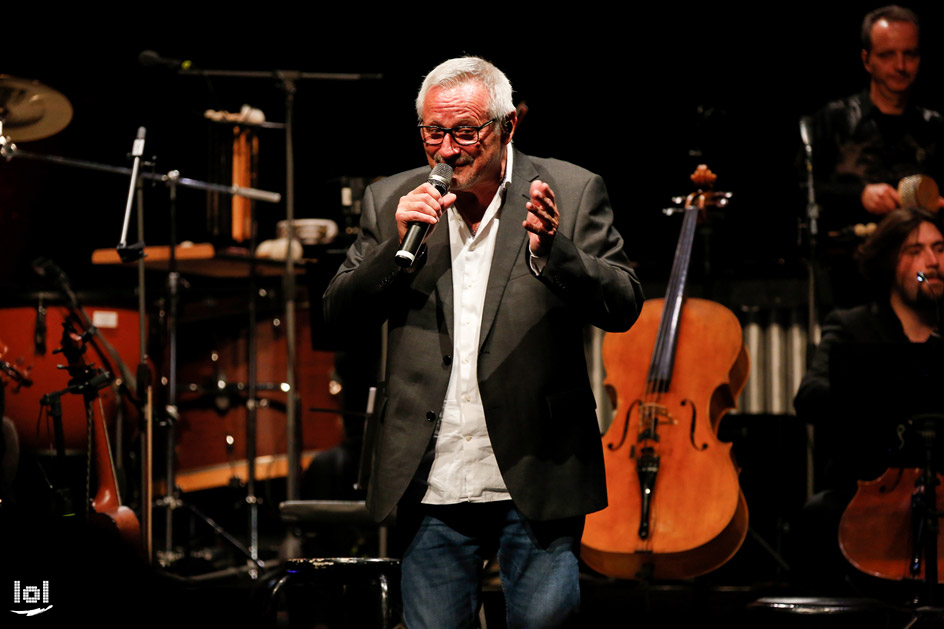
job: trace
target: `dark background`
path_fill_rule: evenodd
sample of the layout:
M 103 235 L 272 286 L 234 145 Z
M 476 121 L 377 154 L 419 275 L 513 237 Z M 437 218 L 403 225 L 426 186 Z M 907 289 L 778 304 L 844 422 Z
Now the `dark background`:
M 137 56 L 147 49 L 169 58 L 188 59 L 201 69 L 383 74 L 381 81 L 300 81 L 295 99 L 296 217 L 328 216 L 337 211 L 337 178 L 383 176 L 426 163 L 415 127 L 414 97 L 424 74 L 446 58 L 467 53 L 484 56 L 505 71 L 529 111 L 514 140 L 525 153 L 566 159 L 602 174 L 608 185 L 617 223 L 649 296 L 658 296 L 671 268 L 680 222 L 661 213 L 672 197 L 690 192 L 689 174 L 703 161 L 719 174 L 717 188 L 735 193 L 729 208 L 713 216 L 710 235 L 700 241 L 692 263 L 695 281 L 703 280 L 704 241 L 711 244 L 711 278 L 716 288 L 746 284 L 779 295 L 782 286 L 801 286 L 805 276 L 796 225 L 806 206 L 796 169 L 799 118 L 868 84 L 860 59 L 859 27 L 863 14 L 880 3 L 794 2 L 752 6 L 749 10 L 664 2 L 610 13 L 587 3 L 571 4 L 558 17 L 541 16 L 542 5 L 416 6 L 385 13 L 351 3 L 346 7 L 255 5 L 250 7 L 179 5 L 104 9 L 89 3 L 68 11 L 45 5 L 0 9 L 0 73 L 39 81 L 63 93 L 74 106 L 74 120 L 58 135 L 20 147 L 35 153 L 124 167 L 138 126 L 147 127 L 146 156 L 157 156 L 157 173 L 177 169 L 187 178 L 216 182 L 210 165 L 219 160 L 219 129 L 202 118 L 207 108 L 237 111 L 244 102 L 263 110 L 270 121 L 284 122 L 284 95 L 275 79 L 200 78 L 142 67 Z M 30 292 L 49 287 L 32 273 L 31 262 L 39 256 L 51 257 L 70 275 L 77 292 L 104 289 L 127 299 L 137 286 L 133 269 L 93 267 L 91 251 L 118 244 L 129 180 L 122 176 L 18 158 L 0 164 L 0 303 L 23 300 Z M 803 427 L 787 418 L 726 418 L 727 439 L 735 440 L 754 530 L 773 544 L 783 531 L 780 515 L 801 502 Z M 923 59 L 916 100 L 933 109 L 944 110 L 942 27 L 944 4 L 925 2 L 912 4 L 923 20 Z M 285 193 L 285 143 L 279 131 L 261 131 L 260 188 Z M 180 239 L 206 241 L 206 194 L 185 188 L 179 192 Z M 168 242 L 167 191 L 159 186 L 146 192 L 146 243 L 152 245 Z M 719 578 L 766 575 L 778 567 L 753 538 Z M 261 237 L 270 238 L 285 206 L 257 205 Z M 232 508 L 225 525 L 243 539 L 246 514 Z M 758 296 L 730 290 L 722 301 L 733 307 Z M 224 281 L 193 280 L 195 298 Z M 149 296 L 160 295 L 159 274 L 154 274 Z M 225 286 L 242 295 L 243 284 Z
M 420 7 L 384 14 L 359 8 L 322 10 L 263 6 L 238 14 L 186 7 L 139 9 L 118 16 L 88 8 L 74 14 L 33 11 L 29 20 L 9 17 L 0 55 L 0 73 L 41 81 L 66 95 L 75 109 L 72 124 L 52 138 L 20 144 L 20 149 L 125 167 L 137 127 L 147 127 L 146 156 L 157 156 L 157 172 L 178 169 L 184 177 L 215 182 L 209 166 L 218 156 L 212 137 L 220 129 L 202 119 L 205 108 L 237 111 L 244 102 L 264 110 L 269 121 L 285 121 L 284 95 L 275 80 L 180 76 L 139 64 L 138 54 L 146 49 L 208 69 L 383 74 L 381 81 L 299 81 L 295 109 L 296 217 L 318 217 L 337 210 L 331 193 L 339 176 L 376 177 L 425 163 L 416 135 L 413 99 L 424 74 L 443 59 L 465 53 L 483 55 L 505 71 L 529 110 L 515 141 L 524 152 L 572 161 L 602 174 L 608 184 L 618 225 L 645 284 L 666 281 L 680 223 L 661 214 L 672 196 L 690 192 L 687 176 L 702 161 L 719 174 L 717 187 L 736 194 L 728 210 L 712 220 L 713 281 L 802 276 L 796 224 L 805 207 L 795 168 L 799 117 L 866 86 L 857 37 L 861 16 L 875 3 L 800 3 L 740 11 L 725 7 L 704 9 L 670 3 L 636 9 L 621 17 L 575 6 L 557 18 L 532 17 L 523 9 L 427 12 Z M 91 250 L 114 246 L 119 238 L 128 182 L 126 177 L 19 158 L 0 164 L 0 283 L 7 295 L 30 289 L 33 283 L 29 262 L 40 254 L 55 259 L 78 284 L 133 283 L 132 273 L 118 275 L 90 267 Z M 929 107 L 944 109 L 938 24 L 944 9 L 925 2 L 914 6 L 924 20 L 923 57 L 918 99 Z M 279 131 L 261 131 L 260 188 L 285 193 L 284 139 Z M 181 239 L 206 240 L 206 195 L 199 190 L 180 191 Z M 147 194 L 146 243 L 167 243 L 167 192 L 158 187 Z M 271 237 L 285 205 L 258 205 L 261 238 Z

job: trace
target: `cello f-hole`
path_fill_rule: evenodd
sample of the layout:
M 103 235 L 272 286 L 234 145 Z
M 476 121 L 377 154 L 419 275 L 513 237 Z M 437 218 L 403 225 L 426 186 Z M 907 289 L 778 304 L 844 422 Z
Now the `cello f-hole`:
M 684 399 L 680 402 L 682 406 L 691 406 L 690 439 L 691 444 L 697 451 L 703 451 L 708 448 L 708 444 L 704 443 L 699 447 L 695 442 L 694 436 L 695 432 L 697 411 L 693 402 L 688 399 Z
M 612 443 L 607 444 L 607 448 L 612 451 L 618 450 L 625 444 L 629 428 L 630 418 L 633 408 L 640 404 L 640 400 L 638 399 L 631 404 L 624 417 L 624 423 L 623 432 L 619 443 L 614 446 Z

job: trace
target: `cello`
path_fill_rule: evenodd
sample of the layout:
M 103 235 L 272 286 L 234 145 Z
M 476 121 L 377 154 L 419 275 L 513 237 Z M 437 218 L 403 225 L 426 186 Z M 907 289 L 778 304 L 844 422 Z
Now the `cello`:
M 889 468 L 877 479 L 858 482 L 857 492 L 844 511 L 839 526 L 838 535 L 840 550 L 847 560 L 858 570 L 874 577 L 895 581 L 931 579 L 941 584 L 944 573 L 944 531 L 926 526 L 921 500 L 928 496 L 929 489 L 924 470 L 917 468 L 893 468 Z M 936 565 L 928 565 L 927 550 L 933 550 L 936 557 Z M 933 482 L 940 487 L 944 477 L 938 473 Z M 932 547 L 930 537 L 933 533 L 935 539 Z
M 932 605 L 937 597 L 936 587 L 944 576 L 944 533 L 941 529 L 938 494 L 944 478 L 940 472 L 941 435 L 944 430 L 944 417 L 939 413 L 918 413 L 897 426 L 898 452 L 910 452 L 900 457 L 879 478 L 872 480 L 859 480 L 856 493 L 844 510 L 838 529 L 838 539 L 841 552 L 856 569 L 877 578 L 895 581 L 924 581 L 926 586 L 925 605 Z
M 581 558 L 589 567 L 607 576 L 629 579 L 684 579 L 704 574 L 726 563 L 739 549 L 747 533 L 748 511 L 729 444 L 718 441 L 717 433 L 721 417 L 732 407 L 746 380 L 750 365 L 738 320 L 730 310 L 714 302 L 683 297 L 698 215 L 711 205 L 723 207 L 730 195 L 710 190 L 717 176 L 701 164 L 691 177 L 698 189 L 685 199 L 683 223 L 665 299 L 646 300 L 638 321 L 627 333 L 606 335 L 602 351 L 609 393 L 615 393 L 615 419 L 602 437 L 609 504 L 604 510 L 588 515 L 582 540 Z M 640 359 L 651 355 L 647 371 Z

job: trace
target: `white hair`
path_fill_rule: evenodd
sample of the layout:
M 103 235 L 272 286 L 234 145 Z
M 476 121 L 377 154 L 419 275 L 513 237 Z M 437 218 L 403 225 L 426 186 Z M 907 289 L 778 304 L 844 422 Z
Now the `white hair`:
M 433 87 L 450 88 L 469 82 L 476 81 L 482 84 L 489 93 L 488 115 L 501 121 L 510 113 L 515 110 L 512 97 L 512 87 L 506 75 L 488 61 L 478 57 L 466 56 L 447 60 L 435 67 L 424 79 L 416 100 L 416 108 L 418 117 L 421 122 L 424 102 L 429 89 Z

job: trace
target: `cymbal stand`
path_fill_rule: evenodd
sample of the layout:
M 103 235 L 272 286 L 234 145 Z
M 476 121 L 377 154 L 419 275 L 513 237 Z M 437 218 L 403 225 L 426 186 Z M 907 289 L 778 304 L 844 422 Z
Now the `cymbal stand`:
M 283 277 L 284 323 L 286 346 L 286 381 L 287 389 L 286 420 L 287 468 L 286 499 L 297 500 L 300 496 L 301 453 L 300 442 L 301 427 L 298 419 L 300 415 L 296 382 L 295 263 L 291 251 L 291 244 L 294 233 L 294 156 L 293 135 L 294 107 L 297 81 L 302 80 L 352 80 L 381 79 L 380 74 L 357 74 L 317 73 L 277 69 L 270 72 L 251 71 L 195 69 L 188 65 L 186 69 L 177 69 L 179 75 L 199 76 L 204 78 L 217 77 L 250 78 L 270 80 L 275 78 L 285 97 L 286 181 L 286 217 L 288 246 Z M 257 502 L 251 493 L 247 498 L 250 512 L 250 536 L 255 540 L 257 536 Z M 254 466 L 250 460 L 248 467 L 249 475 L 248 487 L 254 488 Z M 258 549 L 254 542 L 251 546 L 254 559 Z

